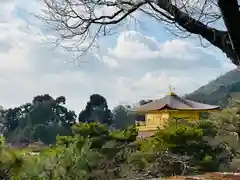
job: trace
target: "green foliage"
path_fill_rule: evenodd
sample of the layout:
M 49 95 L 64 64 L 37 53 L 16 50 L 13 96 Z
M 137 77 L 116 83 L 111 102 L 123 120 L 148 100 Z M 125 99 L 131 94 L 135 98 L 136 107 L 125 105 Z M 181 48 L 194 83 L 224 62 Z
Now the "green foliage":
M 79 123 L 73 126 L 73 130 L 74 134 L 79 135 L 85 137 L 93 137 L 98 136 L 96 137 L 108 135 L 109 133 L 108 128 L 102 124 L 96 121 L 97 122 L 89 123 Z
M 1 140 L 2 152 L 5 158 L 2 168 L 2 172 L 8 172 L 3 175 L 22 180 L 25 176 L 29 179 L 64 180 L 80 179 L 85 180 L 98 180 L 103 179 L 110 180 L 128 177 L 134 179 L 138 177 L 153 178 L 161 176 L 167 176 L 175 174 L 187 174 L 199 171 L 214 171 L 219 169 L 222 161 L 219 156 L 224 150 L 222 147 L 212 145 L 205 138 L 206 136 L 211 139 L 215 138 L 217 134 L 216 126 L 208 121 L 202 121 L 202 122 L 191 124 L 179 122 L 178 126 L 174 124 L 163 130 L 159 131 L 152 137 L 144 139 L 136 139 L 137 131 L 133 126 L 123 130 L 111 130 L 99 122 L 87 123 L 78 123 L 73 126 L 73 136 L 57 136 L 56 145 L 39 149 L 39 154 L 32 154 L 33 149 L 17 150 L 9 150 L 4 144 L 4 139 Z
M 109 125 L 112 123 L 105 98 L 99 95 L 93 95 L 88 103 L 88 107 L 84 110 L 86 117 L 90 117 L 91 122 L 83 122 L 75 123 L 75 116 L 74 112 L 68 110 L 64 106 L 66 99 L 62 96 L 55 99 L 48 95 L 44 95 L 35 97 L 32 102 L 13 109 L 1 110 L 1 121 L 6 128 L 3 131 L 4 136 L 0 137 L 0 179 L 28 179 L 36 180 L 40 179 L 53 180 L 93 180 L 136 179 L 141 177 L 142 179 L 155 178 L 174 175 L 180 175 L 212 171 L 217 171 L 225 169 L 229 170 L 236 169 L 239 163 L 239 159 L 240 111 L 240 102 L 234 101 L 226 108 L 221 112 L 217 112 L 210 115 L 209 119 L 198 121 L 173 120 L 165 129 L 158 130 L 154 136 L 142 139 L 137 139 L 137 131 L 134 125 L 129 127 L 128 122 L 134 118 L 132 114 L 129 114 L 129 107 L 119 106 L 113 111 L 113 119 L 116 129 Z M 24 148 L 10 148 L 5 141 L 11 142 L 15 140 L 22 141 L 27 137 L 32 144 Z M 105 121 L 100 121 L 93 117 L 100 117 Z M 123 118 L 125 122 L 120 122 Z M 46 144 L 52 144 L 47 147 Z
M 240 95 L 240 73 L 238 69 L 235 69 L 217 78 L 217 79 L 210 82 L 208 84 L 201 87 L 197 90 L 190 94 L 186 95 L 186 98 L 192 100 L 199 102 L 216 105 L 222 105 L 220 106 L 225 107 L 228 105 L 229 99 L 235 99 L 235 98 L 239 99 Z
M 216 135 L 216 131 L 215 127 L 212 123 L 205 121 L 201 121 L 198 123 L 191 124 L 178 122 L 178 126 L 174 123 L 168 127 L 163 130 L 159 130 L 155 135 L 155 136 L 151 138 L 151 142 L 147 147 L 152 147 L 152 151 L 159 151 L 166 150 L 169 152 L 182 156 L 186 155 L 187 156 L 192 157 L 191 163 L 198 168 L 198 170 L 204 171 L 208 170 L 209 171 L 216 171 L 220 166 L 223 160 L 218 156 L 225 151 L 225 147 L 221 146 L 222 145 L 217 146 L 213 146 L 208 142 L 215 139 Z M 142 150 L 147 149 L 146 145 L 142 145 Z
M 215 125 L 218 131 L 218 139 L 220 139 L 233 154 L 234 156 L 239 154 L 240 152 L 240 144 L 239 140 L 240 130 L 240 115 L 239 117 L 240 109 L 240 102 L 237 100 L 232 100 L 227 108 L 224 109 L 220 112 L 218 112 L 211 114 L 210 119 Z
M 94 94 L 90 96 L 90 99 L 85 108 L 83 111 L 81 111 L 78 118 L 79 122 L 92 122 L 96 121 L 100 122 L 104 124 L 111 125 L 112 123 L 112 116 L 111 112 L 108 108 L 107 101 L 104 97 L 98 94 Z
M 47 94 L 43 95 L 34 97 L 32 103 L 27 103 L 21 106 L 11 109 L 11 108 L 3 111 L 3 123 L 6 128 L 3 133 L 9 142 L 19 142 L 27 137 L 28 141 L 37 141 L 39 140 L 47 144 L 51 144 L 55 142 L 57 135 L 71 135 L 71 125 L 75 123 L 76 116 L 74 112 L 68 110 L 64 105 L 66 100 L 65 97 L 61 96 L 54 99 Z
M 18 178 L 28 177 L 30 179 L 36 178 L 36 175 L 44 179 L 82 179 L 86 180 L 95 179 L 113 179 L 121 176 L 121 169 L 118 164 L 126 161 L 126 157 L 124 157 L 125 152 L 129 143 L 133 141 L 133 137 L 134 135 L 136 140 L 136 132 L 131 127 L 122 132 L 125 136 L 121 135 L 121 132 L 111 132 L 106 127 L 101 124 L 96 122 L 87 124 L 83 123 L 74 126 L 75 137 L 57 137 L 57 146 L 48 149 L 49 154 L 45 151 L 40 153 L 37 159 L 32 158 L 27 164 L 30 166 L 35 164 L 34 170 L 29 171 L 26 165 L 21 174 L 18 174 Z M 98 136 L 98 142 L 94 141 Z M 95 145 L 97 142 L 98 146 Z
M 113 116 L 113 121 L 114 127 L 118 128 L 119 129 L 123 129 L 129 127 L 127 126 L 131 126 L 135 124 L 135 114 L 131 112 L 130 111 L 130 107 L 128 106 L 118 105 L 118 106 L 114 108 L 112 112 Z
M 233 172 L 239 171 L 240 165 L 240 157 L 237 157 L 233 159 L 231 163 L 230 162 L 228 169 L 227 167 L 226 171 Z

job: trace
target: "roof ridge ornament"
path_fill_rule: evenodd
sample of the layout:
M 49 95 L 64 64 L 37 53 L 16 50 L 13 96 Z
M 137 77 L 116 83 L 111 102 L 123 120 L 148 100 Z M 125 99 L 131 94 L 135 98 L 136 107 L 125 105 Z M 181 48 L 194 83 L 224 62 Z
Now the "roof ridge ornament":
M 174 90 L 174 89 L 170 84 L 169 86 L 169 95 L 172 96 L 170 95 L 175 95 Z

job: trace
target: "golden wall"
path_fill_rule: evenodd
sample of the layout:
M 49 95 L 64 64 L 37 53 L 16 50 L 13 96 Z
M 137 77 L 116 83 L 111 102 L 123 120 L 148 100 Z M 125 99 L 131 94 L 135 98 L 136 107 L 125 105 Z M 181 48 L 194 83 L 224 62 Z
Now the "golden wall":
M 157 112 L 147 113 L 145 116 L 145 125 L 139 126 L 138 127 L 139 131 L 146 131 L 157 130 L 158 128 L 162 129 L 167 124 L 169 117 L 169 113 L 167 112 L 162 112 L 161 111 Z
M 199 120 L 200 114 L 200 112 L 196 111 L 159 111 L 157 112 L 147 113 L 145 116 L 145 122 L 142 122 L 139 127 L 138 125 L 137 127 L 139 131 L 148 131 L 157 130 L 158 128 L 162 129 L 166 126 L 168 125 L 168 121 L 174 118 L 181 118 L 186 120 L 193 121 Z
M 200 112 L 196 111 L 171 111 L 170 114 L 170 119 L 176 118 L 180 118 L 190 121 L 194 121 L 199 120 L 200 116 Z

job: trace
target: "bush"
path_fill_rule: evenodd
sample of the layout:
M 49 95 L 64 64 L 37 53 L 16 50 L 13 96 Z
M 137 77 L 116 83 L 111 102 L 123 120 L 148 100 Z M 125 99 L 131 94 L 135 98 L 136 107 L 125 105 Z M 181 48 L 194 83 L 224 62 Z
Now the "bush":
M 112 179 L 121 177 L 124 173 L 121 167 L 127 160 L 128 155 L 131 151 L 131 147 L 128 148 L 128 145 L 135 140 L 137 134 L 135 129 L 131 128 L 121 131 L 110 131 L 104 126 L 98 123 L 81 123 L 74 126 L 73 130 L 75 135 L 74 137 L 57 137 L 57 147 L 49 147 L 48 151 L 41 152 L 37 159 L 30 161 L 26 165 L 22 172 L 18 177 L 19 178 L 27 177 L 30 179 L 35 179 L 37 174 L 39 178 L 46 179 L 74 179 L 82 179 L 86 180 L 95 179 Z M 34 165 L 34 170 L 29 171 L 30 167 Z
M 191 160 L 191 164 L 196 167 L 200 171 L 217 171 L 224 161 L 220 155 L 226 151 L 225 147 L 221 143 L 212 145 L 214 144 L 209 143 L 217 137 L 217 132 L 216 128 L 213 124 L 208 121 L 202 121 L 193 124 L 191 123 L 189 124 L 185 122 L 179 122 L 177 127 L 176 125 L 171 125 L 163 130 L 159 130 L 152 139 L 152 144 L 154 144 L 150 146 L 157 148 L 155 149 L 161 151 L 164 149 L 168 150 L 170 152 L 181 156 L 185 155 L 192 158 Z
M 229 166 L 227 170 L 231 172 L 235 172 L 240 170 L 240 157 L 237 157 L 233 159 Z
M 31 155 L 31 153 L 24 153 L 24 151 L 29 152 L 30 149 L 18 150 L 11 150 L 4 146 L 4 140 L 1 141 L 1 151 L 5 158 L 1 159 L 2 167 L 0 174 L 7 178 L 22 179 L 26 178 L 36 180 L 40 179 L 53 180 L 79 180 L 98 180 L 102 179 L 107 180 L 111 180 L 129 177 L 135 179 L 139 177 L 150 178 L 157 178 L 160 176 L 183 175 L 206 171 L 218 171 L 222 164 L 229 164 L 229 159 L 227 159 L 229 151 L 226 150 L 224 142 L 216 141 L 218 135 L 218 131 L 214 125 L 208 121 L 202 121 L 197 123 L 179 122 L 177 127 L 175 123 L 163 130 L 159 131 L 152 137 L 136 140 L 137 132 L 133 126 L 123 130 L 110 130 L 103 125 L 96 122 L 92 123 L 80 123 L 73 126 L 73 136 L 57 136 L 57 145 L 42 148 L 39 152 L 39 155 Z M 228 166 L 233 168 L 235 160 Z

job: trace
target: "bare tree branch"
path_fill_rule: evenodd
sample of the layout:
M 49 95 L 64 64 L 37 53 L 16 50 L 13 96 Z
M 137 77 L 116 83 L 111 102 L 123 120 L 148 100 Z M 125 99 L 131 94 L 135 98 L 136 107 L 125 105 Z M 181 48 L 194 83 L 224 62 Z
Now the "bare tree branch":
M 114 28 L 117 31 L 121 24 L 127 23 L 131 19 L 135 20 L 134 13 L 141 12 L 159 21 L 177 28 L 181 32 L 185 32 L 198 35 L 223 51 L 232 61 L 236 65 L 240 64 L 238 56 L 240 52 L 235 41 L 233 42 L 234 46 L 232 46 L 231 40 L 229 37 L 229 32 L 210 26 L 222 18 L 217 3 L 213 0 L 114 0 L 116 1 L 108 0 L 42 0 L 45 6 L 44 14 L 39 17 L 42 19 L 57 32 L 59 33 L 59 40 L 64 41 L 69 40 L 70 42 L 61 46 L 71 50 L 80 52 L 84 55 L 91 47 L 95 46 L 99 37 L 113 34 Z M 218 0 L 222 2 L 227 0 Z
M 182 11 L 179 9 L 169 1 L 166 1 L 164 4 L 162 0 L 158 0 L 157 5 L 161 8 L 165 10 L 171 15 L 175 18 L 175 22 L 180 26 L 187 30 L 187 31 L 191 33 L 200 35 L 205 39 L 209 41 L 212 44 L 220 49 L 225 53 L 227 54 L 227 56 L 231 58 L 234 64 L 238 65 L 239 63 L 237 59 L 238 59 L 236 54 L 233 50 L 230 41 L 227 31 L 221 31 L 214 28 L 210 27 L 195 19 L 191 17 L 186 13 Z

